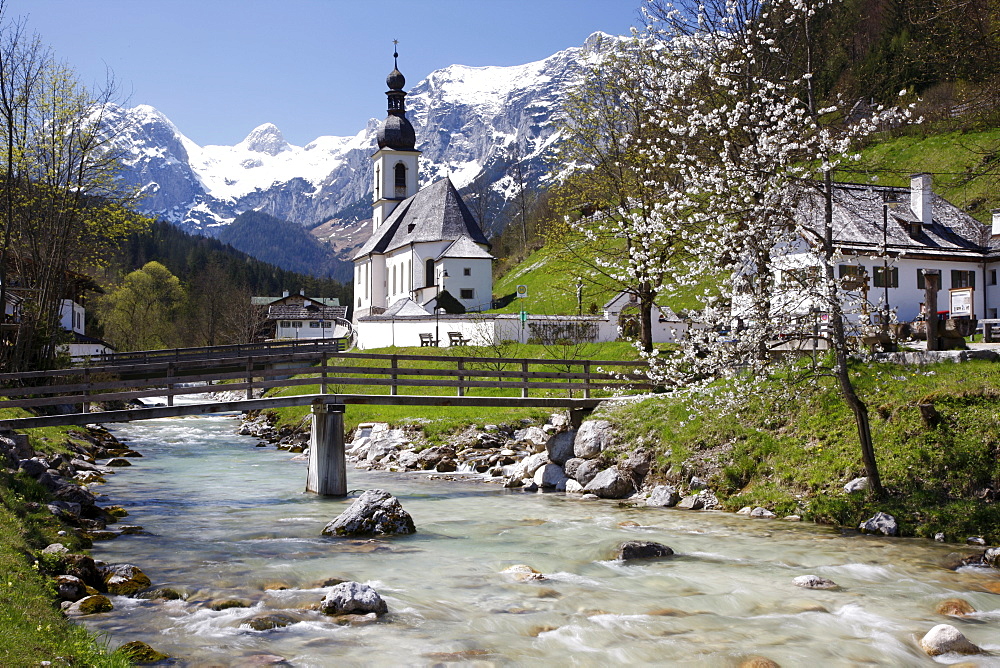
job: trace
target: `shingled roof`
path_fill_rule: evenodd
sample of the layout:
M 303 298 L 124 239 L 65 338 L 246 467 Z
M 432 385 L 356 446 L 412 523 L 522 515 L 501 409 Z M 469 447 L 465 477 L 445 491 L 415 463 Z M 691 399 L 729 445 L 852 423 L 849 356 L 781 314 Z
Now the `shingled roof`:
M 936 194 L 932 195 L 932 219 L 930 224 L 920 225 L 916 234 L 911 231 L 919 221 L 909 206 L 910 188 L 849 184 L 839 183 L 833 187 L 833 235 L 835 245 L 848 252 L 865 253 L 878 253 L 884 242 L 888 252 L 915 255 L 949 257 L 961 256 L 982 258 L 989 243 L 989 229 L 971 216 Z M 817 189 L 809 192 L 799 203 L 799 215 L 810 221 L 815 221 L 814 229 L 821 229 L 823 209 L 822 193 Z M 888 215 L 884 216 L 883 206 L 886 199 L 892 199 L 900 203 L 889 205 Z
M 308 306 L 290 305 L 280 305 L 270 306 L 268 310 L 268 319 L 275 320 L 332 320 L 336 318 L 346 318 L 347 306 L 322 306 L 314 304 Z
M 473 216 L 461 198 L 450 179 L 446 177 L 426 187 L 400 203 L 389 216 L 352 258 L 357 259 L 373 253 L 385 253 L 413 243 L 458 239 L 463 236 L 469 237 L 474 243 L 488 245 L 487 239 Z

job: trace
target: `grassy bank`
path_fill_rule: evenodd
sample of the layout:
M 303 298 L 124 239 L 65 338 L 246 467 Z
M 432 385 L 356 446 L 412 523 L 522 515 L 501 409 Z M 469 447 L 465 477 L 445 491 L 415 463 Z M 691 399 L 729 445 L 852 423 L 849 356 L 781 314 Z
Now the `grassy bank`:
M 948 540 L 964 541 L 967 536 L 981 535 L 994 544 L 1000 543 L 1000 504 L 992 499 L 1000 484 L 1000 364 L 970 361 L 961 364 L 945 363 L 924 367 L 904 367 L 893 365 L 862 365 L 854 370 L 859 392 L 870 408 L 873 435 L 881 475 L 890 497 L 881 501 L 843 492 L 843 484 L 864 474 L 853 417 L 831 383 L 812 388 L 797 386 L 770 397 L 753 397 L 743 409 L 734 412 L 692 411 L 690 404 L 674 399 L 656 398 L 614 410 L 608 416 L 618 427 L 624 451 L 643 443 L 657 452 L 657 476 L 667 479 L 684 470 L 706 476 L 726 508 L 733 511 L 744 506 L 763 506 L 781 515 L 796 513 L 818 522 L 855 527 L 879 509 L 895 516 L 904 534 L 930 537 L 944 531 Z M 922 420 L 918 404 L 933 404 L 941 420 L 930 426 Z
M 50 661 L 53 666 L 130 666 L 130 662 L 120 656 L 108 654 L 102 643 L 83 627 L 75 625 L 61 614 L 52 582 L 38 570 L 35 556 L 49 543 L 60 542 L 75 552 L 88 546 L 77 539 L 72 529 L 61 524 L 46 509 L 47 493 L 36 481 L 21 474 L 0 473 L 0 630 L 0 665 L 7 667 L 38 666 L 43 661 Z M 70 427 L 29 430 L 31 445 L 38 452 L 65 452 L 64 442 L 71 437 Z M 28 414 L 17 409 L 1 409 L 0 417 L 22 417 Z M 67 536 L 58 536 L 57 531 L 67 529 Z

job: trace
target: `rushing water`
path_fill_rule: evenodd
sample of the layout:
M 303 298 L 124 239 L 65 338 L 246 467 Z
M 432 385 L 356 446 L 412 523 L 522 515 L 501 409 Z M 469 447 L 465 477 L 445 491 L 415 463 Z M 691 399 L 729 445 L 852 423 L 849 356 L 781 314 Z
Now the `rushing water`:
M 138 564 L 158 587 L 171 587 L 186 594 L 183 601 L 159 602 L 113 597 L 115 611 L 85 618 L 89 628 L 110 635 L 111 646 L 140 639 L 192 666 L 243 666 L 259 655 L 278 655 L 294 666 L 427 665 L 461 662 L 471 665 L 623 665 L 736 666 L 747 656 L 766 656 L 783 666 L 936 665 L 915 642 L 936 623 L 953 623 L 974 642 L 1000 654 L 1000 602 L 999 573 L 986 569 L 947 570 L 940 565 L 949 552 L 965 550 L 916 539 L 886 539 L 848 535 L 810 525 L 708 512 L 625 508 L 611 501 L 582 501 L 566 495 L 511 492 L 479 481 L 446 481 L 422 475 L 348 471 L 349 489 L 384 488 L 398 497 L 419 528 L 414 536 L 372 541 L 324 538 L 319 531 L 352 501 L 324 499 L 304 493 L 306 464 L 272 448 L 255 448 L 255 439 L 234 435 L 234 416 L 143 421 L 114 428 L 115 434 L 145 455 L 101 486 L 105 503 L 121 504 L 150 535 L 131 535 L 94 545 L 94 558 Z M 391 613 L 374 625 L 340 626 L 311 608 L 324 597 L 323 580 L 334 577 L 369 583 L 386 599 Z M 628 539 L 653 540 L 673 547 L 677 557 L 626 565 L 611 558 L 617 545 Z M 250 618 L 279 610 L 300 621 L 285 627 L 258 632 L 240 625 Z M 963 620 L 936 615 L 936 603 L 959 595 L 981 612 Z M 837 581 L 840 591 L 813 591 L 792 586 L 793 577 L 812 573 Z M 512 564 L 527 564 L 546 575 L 541 582 L 511 582 L 499 573 Z M 212 611 L 210 601 L 231 598 L 249 599 L 253 607 Z M 975 665 L 1000 665 L 998 657 L 975 657 Z M 939 664 L 963 659 L 948 655 Z

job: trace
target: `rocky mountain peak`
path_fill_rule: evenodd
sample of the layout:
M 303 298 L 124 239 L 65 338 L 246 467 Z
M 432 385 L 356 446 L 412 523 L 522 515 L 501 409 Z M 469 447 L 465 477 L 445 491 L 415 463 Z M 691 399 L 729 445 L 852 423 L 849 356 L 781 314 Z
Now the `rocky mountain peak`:
M 240 145 L 247 150 L 274 156 L 284 151 L 289 149 L 289 145 L 284 138 L 280 130 L 272 123 L 266 123 L 259 126 L 250 132 Z

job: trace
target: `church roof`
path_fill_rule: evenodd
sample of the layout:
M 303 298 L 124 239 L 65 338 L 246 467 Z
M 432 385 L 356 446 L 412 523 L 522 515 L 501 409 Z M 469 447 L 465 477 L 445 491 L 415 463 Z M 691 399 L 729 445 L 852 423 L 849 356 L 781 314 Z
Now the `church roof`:
M 383 313 L 378 317 L 385 317 L 424 316 L 430 315 L 430 313 L 410 298 L 404 298 L 395 302 Z
M 494 259 L 491 254 L 473 241 L 467 236 L 463 235 L 450 244 L 436 259 L 450 258 L 473 259 Z
M 477 244 L 490 245 L 475 219 L 453 185 L 450 179 L 446 177 L 424 188 L 400 203 L 366 243 L 357 252 L 352 259 L 357 259 L 375 253 L 385 253 L 413 243 L 456 240 L 464 236 Z

